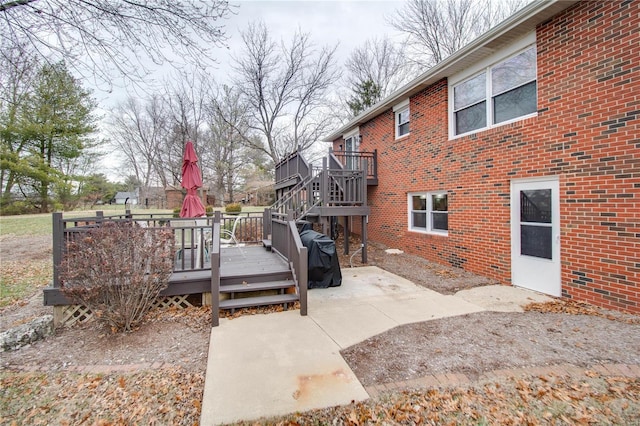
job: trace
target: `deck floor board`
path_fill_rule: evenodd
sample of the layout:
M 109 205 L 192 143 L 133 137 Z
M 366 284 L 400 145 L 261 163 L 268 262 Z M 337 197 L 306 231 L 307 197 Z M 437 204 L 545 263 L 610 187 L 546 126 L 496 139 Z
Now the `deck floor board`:
M 221 277 L 240 276 L 250 274 L 273 273 L 290 271 L 288 265 L 284 259 L 275 253 L 267 251 L 263 246 L 252 246 L 250 247 L 230 247 L 221 249 L 221 262 L 220 273 Z

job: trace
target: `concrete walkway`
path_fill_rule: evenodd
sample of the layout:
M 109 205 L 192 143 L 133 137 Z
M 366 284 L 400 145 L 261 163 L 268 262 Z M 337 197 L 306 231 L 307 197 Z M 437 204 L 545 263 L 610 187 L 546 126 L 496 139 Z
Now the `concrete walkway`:
M 212 328 L 201 418 L 201 425 L 213 425 L 345 404 L 366 399 L 370 396 L 338 352 L 343 349 L 399 325 L 488 310 L 505 311 L 521 310 L 520 306 L 536 301 L 552 300 L 546 296 L 513 287 L 495 286 L 483 287 L 460 292 L 454 296 L 447 296 L 414 284 L 407 280 L 378 268 L 371 266 L 344 270 L 342 286 L 328 289 L 316 289 L 309 291 L 309 316 L 301 317 L 297 311 L 241 317 L 232 320 L 222 319 L 219 327 Z

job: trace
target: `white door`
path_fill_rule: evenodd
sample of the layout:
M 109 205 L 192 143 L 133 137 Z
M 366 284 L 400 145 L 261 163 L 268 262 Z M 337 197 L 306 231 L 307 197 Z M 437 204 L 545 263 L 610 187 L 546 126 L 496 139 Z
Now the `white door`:
M 357 170 L 359 165 L 358 164 L 358 159 L 357 154 L 359 151 L 359 135 L 355 135 L 350 137 L 345 140 L 346 169 L 351 170 Z
M 559 182 L 557 177 L 526 180 L 515 180 L 511 182 L 511 239 L 512 281 L 513 285 L 555 296 L 561 295 L 559 188 Z

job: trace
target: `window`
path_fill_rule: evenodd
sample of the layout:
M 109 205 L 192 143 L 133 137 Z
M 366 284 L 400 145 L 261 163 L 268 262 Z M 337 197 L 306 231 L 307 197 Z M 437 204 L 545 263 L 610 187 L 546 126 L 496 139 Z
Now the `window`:
M 394 107 L 393 109 L 395 116 L 395 129 L 396 139 L 409 134 L 410 111 L 409 108 L 409 99 L 406 100 L 399 104 Z
M 422 232 L 448 234 L 448 196 L 446 192 L 427 192 L 425 193 L 409 193 L 409 230 Z
M 496 125 L 533 114 L 537 113 L 537 63 L 536 46 L 531 46 L 525 50 L 503 61 L 488 67 L 471 77 L 453 86 L 452 94 L 453 102 L 452 109 L 453 135 L 459 135 Z

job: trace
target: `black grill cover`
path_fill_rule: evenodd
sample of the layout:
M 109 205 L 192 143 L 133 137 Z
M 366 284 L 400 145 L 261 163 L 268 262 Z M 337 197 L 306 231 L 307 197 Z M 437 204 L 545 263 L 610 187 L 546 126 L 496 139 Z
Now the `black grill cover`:
M 313 226 L 311 222 L 304 220 L 298 220 L 296 223 L 299 234 L 300 234 L 304 231 L 309 230 L 313 230 Z
M 305 230 L 300 233 L 300 237 L 303 245 L 308 249 L 308 288 L 319 288 L 336 287 L 341 285 L 342 278 L 336 249 L 335 242 L 327 236 L 312 230 Z

